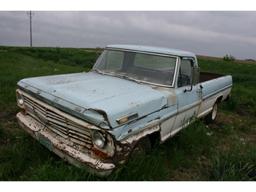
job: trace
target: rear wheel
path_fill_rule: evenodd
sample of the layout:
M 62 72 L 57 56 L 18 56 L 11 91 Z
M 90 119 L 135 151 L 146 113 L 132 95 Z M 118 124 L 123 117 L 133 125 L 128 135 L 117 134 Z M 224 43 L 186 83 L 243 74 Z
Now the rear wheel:
M 217 116 L 218 107 L 217 102 L 213 105 L 213 109 L 212 110 L 205 118 L 206 123 L 209 124 L 215 121 L 215 120 Z

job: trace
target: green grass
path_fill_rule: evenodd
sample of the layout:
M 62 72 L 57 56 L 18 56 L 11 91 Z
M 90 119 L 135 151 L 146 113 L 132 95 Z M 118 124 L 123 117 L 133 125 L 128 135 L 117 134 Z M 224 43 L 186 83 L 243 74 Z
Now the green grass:
M 15 92 L 17 81 L 23 78 L 27 77 L 88 71 L 92 66 L 98 54 L 93 49 L 51 48 L 34 48 L 0 47 L 0 180 L 52 180 L 56 181 L 63 180 L 152 180 L 256 180 L 256 97 L 256 75 L 256 63 L 247 63 L 240 61 L 224 61 L 220 59 L 205 57 L 200 57 L 199 62 L 202 70 L 224 74 L 229 74 L 233 75 L 234 86 L 232 92 L 232 98 L 221 106 L 216 123 L 207 126 L 201 121 L 197 121 L 165 143 L 154 148 L 152 153 L 129 162 L 107 178 L 102 178 L 89 174 L 86 170 L 77 168 L 65 162 L 57 156 L 50 152 L 18 127 L 15 116 L 19 110 L 15 100 Z

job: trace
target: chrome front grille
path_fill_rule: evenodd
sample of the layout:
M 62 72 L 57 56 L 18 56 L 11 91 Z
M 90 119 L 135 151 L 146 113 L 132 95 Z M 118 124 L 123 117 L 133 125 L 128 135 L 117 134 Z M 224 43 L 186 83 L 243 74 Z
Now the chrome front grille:
M 90 127 L 94 127 L 91 125 L 85 122 L 83 122 L 80 124 L 73 121 L 70 119 L 74 119 L 74 117 L 68 117 L 69 115 L 62 112 L 42 102 L 27 95 L 23 95 L 25 106 L 28 113 L 33 116 L 43 124 L 47 127 L 46 128 L 50 130 L 56 134 L 77 144 L 90 149 L 92 146 L 91 136 L 90 131 Z M 80 120 L 75 120 L 78 121 L 82 121 Z

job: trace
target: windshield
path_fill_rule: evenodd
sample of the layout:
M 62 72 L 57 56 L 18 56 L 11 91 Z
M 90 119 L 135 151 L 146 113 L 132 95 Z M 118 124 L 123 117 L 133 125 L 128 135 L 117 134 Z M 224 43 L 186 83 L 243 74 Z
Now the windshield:
M 165 85 L 172 86 L 174 74 L 176 63 L 176 57 L 155 55 L 143 53 L 125 51 L 113 50 L 105 50 L 98 59 L 95 64 L 93 68 L 94 70 L 108 74 L 129 78 L 140 81 Z

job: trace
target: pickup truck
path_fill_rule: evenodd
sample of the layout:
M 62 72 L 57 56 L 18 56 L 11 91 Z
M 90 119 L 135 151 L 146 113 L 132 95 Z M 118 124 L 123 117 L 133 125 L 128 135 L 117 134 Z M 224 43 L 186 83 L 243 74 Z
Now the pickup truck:
M 134 151 L 146 151 L 156 142 L 162 143 L 186 127 L 197 118 L 205 118 L 209 122 L 214 121 L 217 114 L 217 107 L 219 103 L 229 98 L 232 86 L 232 79 L 230 75 L 224 76 L 212 73 L 200 72 L 196 55 L 190 52 L 166 48 L 132 45 L 111 45 L 106 47 L 97 60 L 91 71 L 71 74 L 58 75 L 28 78 L 19 81 L 16 89 L 17 104 L 22 110 L 16 115 L 20 126 L 43 145 L 65 160 L 79 167 L 86 167 L 91 172 L 104 176 L 108 175 L 128 160 Z

